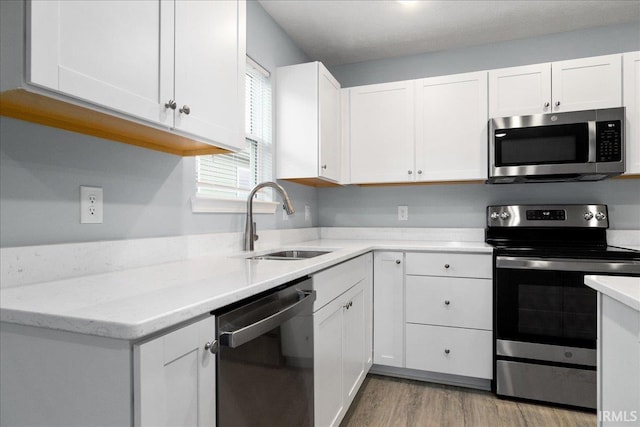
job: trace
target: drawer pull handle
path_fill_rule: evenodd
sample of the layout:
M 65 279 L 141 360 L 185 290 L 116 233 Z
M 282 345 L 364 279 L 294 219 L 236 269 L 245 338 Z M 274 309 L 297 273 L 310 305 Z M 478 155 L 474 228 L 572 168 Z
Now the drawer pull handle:
M 444 303 L 445 305 L 449 306 L 450 305 L 450 301 L 449 300 L 445 300 Z
M 449 353 L 450 355 L 450 349 L 446 349 L 445 348 L 444 353 L 448 355 Z
M 445 264 L 444 267 L 445 269 L 449 269 L 450 267 L 450 265 L 449 264 Z

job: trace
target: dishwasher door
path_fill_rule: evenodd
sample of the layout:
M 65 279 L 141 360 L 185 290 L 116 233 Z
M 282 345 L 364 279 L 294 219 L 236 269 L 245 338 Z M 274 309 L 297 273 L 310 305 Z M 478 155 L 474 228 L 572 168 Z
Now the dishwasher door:
M 226 312 L 217 313 L 217 334 L 220 345 L 217 358 L 217 407 L 218 427 L 265 426 L 313 426 L 313 324 L 312 309 L 316 291 L 309 292 L 298 290 L 310 288 L 306 278 L 279 288 L 273 292 L 250 301 L 246 304 L 237 304 Z

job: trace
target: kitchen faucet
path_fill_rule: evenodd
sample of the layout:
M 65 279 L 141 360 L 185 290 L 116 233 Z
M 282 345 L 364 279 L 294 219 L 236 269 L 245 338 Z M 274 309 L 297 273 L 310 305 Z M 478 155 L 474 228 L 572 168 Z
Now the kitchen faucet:
M 295 211 L 287 193 L 283 187 L 276 183 L 271 181 L 266 181 L 255 186 L 248 195 L 246 211 L 246 219 L 244 239 L 244 251 L 254 251 L 254 241 L 258 239 L 255 222 L 253 222 L 253 199 L 257 191 L 265 187 L 271 187 L 279 192 L 284 202 L 283 208 L 289 216 L 295 212 Z

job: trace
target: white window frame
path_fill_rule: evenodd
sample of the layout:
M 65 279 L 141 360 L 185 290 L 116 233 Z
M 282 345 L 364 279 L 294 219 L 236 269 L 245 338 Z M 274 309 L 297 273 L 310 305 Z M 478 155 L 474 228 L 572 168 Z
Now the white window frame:
M 266 162 L 269 168 L 268 172 L 258 169 L 256 177 L 251 177 L 253 182 L 248 187 L 238 188 L 234 198 L 234 187 L 218 187 L 221 191 L 229 193 L 230 197 L 208 194 L 202 190 L 211 184 L 204 182 L 198 182 L 200 163 L 206 156 L 196 157 L 196 194 L 191 197 L 191 207 L 193 213 L 246 213 L 246 198 L 252 186 L 260 182 L 273 179 L 273 164 L 272 160 Z M 271 94 L 271 104 L 265 113 L 267 122 L 263 125 L 258 121 L 264 116 L 262 108 L 254 115 L 255 110 L 251 111 L 250 100 L 250 94 L 247 93 L 245 109 L 247 121 L 251 115 L 257 120 L 258 131 L 256 135 L 252 133 L 248 122 L 245 127 L 247 143 L 255 143 L 255 147 L 262 143 L 258 151 L 252 151 L 249 157 L 249 162 L 259 161 L 258 168 L 262 166 L 262 160 L 255 160 L 264 153 L 262 152 L 264 146 L 266 155 L 273 159 L 273 146 L 272 142 L 273 136 L 272 125 L 273 121 L 272 114 L 273 97 Z M 267 189 L 260 192 L 258 197 L 253 202 L 253 213 L 262 213 L 273 214 L 280 203 L 272 201 L 272 192 Z M 268 79 L 270 78 L 270 73 L 247 56 L 247 68 L 251 67 L 254 72 Z M 270 83 L 269 92 L 272 86 Z

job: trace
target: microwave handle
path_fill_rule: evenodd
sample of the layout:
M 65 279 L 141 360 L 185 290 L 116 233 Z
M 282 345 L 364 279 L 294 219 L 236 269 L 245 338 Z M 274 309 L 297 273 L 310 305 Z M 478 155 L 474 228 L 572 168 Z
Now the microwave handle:
M 597 156 L 597 143 L 596 122 L 594 121 L 588 121 L 588 139 L 589 143 L 588 160 L 589 163 L 595 163 Z

